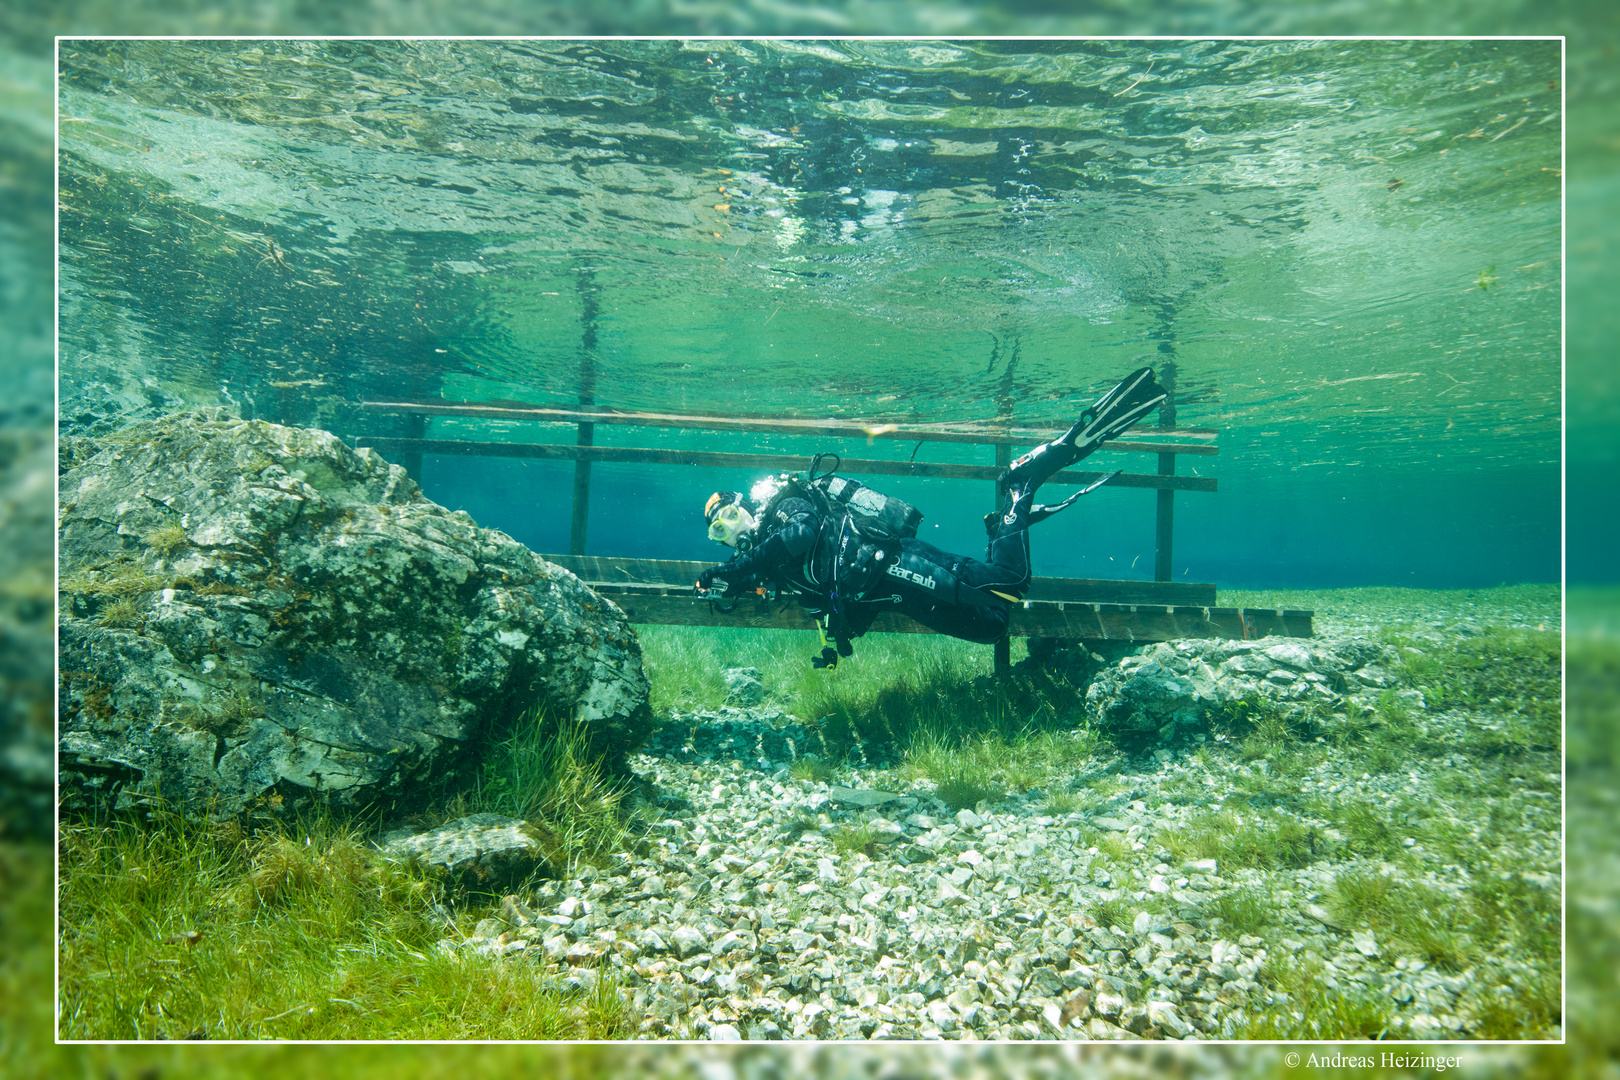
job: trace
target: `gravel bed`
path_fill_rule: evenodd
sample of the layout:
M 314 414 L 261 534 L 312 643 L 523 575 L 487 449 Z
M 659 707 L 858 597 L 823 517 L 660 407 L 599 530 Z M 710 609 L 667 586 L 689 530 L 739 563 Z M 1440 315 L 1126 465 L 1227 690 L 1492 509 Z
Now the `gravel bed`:
M 1129 1040 L 1222 1038 L 1255 1017 L 1284 1016 L 1298 1007 L 1277 977 L 1278 963 L 1309 959 L 1326 989 L 1378 1001 L 1391 1012 L 1386 1038 L 1476 1039 L 1485 987 L 1533 970 L 1528 958 L 1509 954 L 1447 968 L 1332 914 L 1331 889 L 1347 870 L 1420 886 L 1431 896 L 1459 898 L 1481 870 L 1453 862 L 1458 848 L 1429 840 L 1510 830 L 1498 844 L 1525 879 L 1558 895 L 1561 867 L 1558 762 L 1483 799 L 1491 763 L 1466 754 L 1420 757 L 1376 775 L 1328 754 L 1286 784 L 1298 794 L 1290 816 L 1323 840 L 1324 856 L 1299 867 L 1260 869 L 1171 856 L 1172 841 L 1220 810 L 1276 822 L 1253 808 L 1255 790 L 1277 789 L 1266 760 L 1245 760 L 1234 741 L 1200 735 L 1143 753 L 1101 752 L 1069 775 L 1061 792 L 1030 791 L 955 812 L 936 799 L 933 784 L 878 767 L 843 768 L 827 783 L 793 778 L 786 761 L 811 733 L 780 713 L 733 707 L 710 717 L 684 740 L 667 735 L 630 763 L 657 791 L 647 840 L 609 866 L 507 898 L 499 915 L 440 945 L 543 965 L 563 987 L 585 989 L 607 973 L 633 1002 L 641 1039 Z M 1350 803 L 1421 810 L 1426 821 L 1386 859 L 1348 854 L 1332 821 L 1312 818 L 1312 808 Z M 1485 626 L 1545 626 L 1546 611 L 1520 612 L 1517 620 L 1459 610 L 1380 611 L 1375 624 L 1356 614 L 1327 614 L 1322 629 L 1342 637 L 1396 620 L 1413 636 L 1465 637 Z M 1263 899 L 1267 918 L 1259 934 L 1235 932 L 1216 911 L 1241 894 Z M 1421 718 L 1429 740 L 1464 739 L 1483 718 L 1450 712 Z

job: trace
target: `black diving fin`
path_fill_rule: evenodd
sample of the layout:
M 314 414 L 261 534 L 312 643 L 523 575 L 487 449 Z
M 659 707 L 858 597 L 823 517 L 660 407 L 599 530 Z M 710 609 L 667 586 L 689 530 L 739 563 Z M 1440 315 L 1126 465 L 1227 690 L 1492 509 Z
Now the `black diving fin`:
M 1168 394 L 1156 381 L 1154 373 L 1150 367 L 1144 367 L 1132 373 L 1106 393 L 1084 412 L 1074 426 L 1056 442 L 1072 447 L 1076 454 L 1070 464 L 1088 455 L 1103 442 L 1122 434 L 1164 401 Z
M 1056 504 L 1035 504 L 1031 506 L 1028 517 L 1028 524 L 1032 526 L 1054 515 L 1070 506 L 1079 498 L 1093 491 L 1107 483 L 1119 474 L 1121 470 L 1116 470 L 1102 476 Z
M 1002 493 L 1019 486 L 1031 492 L 1057 471 L 1086 457 L 1106 441 L 1120 435 L 1165 401 L 1168 393 L 1157 383 L 1152 368 L 1144 367 L 1132 373 L 1097 400 L 1062 437 L 1036 447 L 1012 463 L 997 480 Z M 1056 507 L 1067 506 L 1072 499 Z

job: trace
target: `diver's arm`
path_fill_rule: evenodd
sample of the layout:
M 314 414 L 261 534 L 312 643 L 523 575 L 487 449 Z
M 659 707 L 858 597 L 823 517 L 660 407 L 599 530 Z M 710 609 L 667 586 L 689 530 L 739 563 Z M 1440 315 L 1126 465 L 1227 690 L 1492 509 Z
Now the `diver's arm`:
M 811 550 L 819 533 L 821 522 L 810 502 L 800 499 L 787 499 L 773 516 L 781 516 L 783 522 L 770 536 L 756 547 L 704 572 L 699 584 L 705 590 L 714 578 L 722 578 L 732 586 L 768 575 L 802 558 Z

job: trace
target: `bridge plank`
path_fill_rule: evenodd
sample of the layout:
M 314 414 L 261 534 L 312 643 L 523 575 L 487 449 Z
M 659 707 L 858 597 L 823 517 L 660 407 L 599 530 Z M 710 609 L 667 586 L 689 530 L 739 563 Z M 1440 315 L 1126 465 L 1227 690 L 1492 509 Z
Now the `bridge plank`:
M 569 444 L 547 444 L 362 436 L 357 439 L 357 447 L 370 448 L 390 457 L 428 454 L 644 464 L 669 464 L 750 470 L 801 471 L 809 467 L 813 458 L 803 455 L 730 453 Z M 923 477 L 993 481 L 1003 472 L 1000 467 L 952 463 L 896 461 L 876 459 L 843 459 L 837 468 L 840 473 Z M 1120 472 L 1105 485 L 1114 487 L 1213 492 L 1219 488 L 1215 477 L 1126 473 Z M 1063 470 L 1053 475 L 1046 483 L 1063 485 L 1090 484 L 1104 475 L 1103 471 Z
M 361 410 L 422 415 L 569 423 L 586 423 L 793 435 L 813 435 L 854 438 L 968 443 L 984 445 L 1032 446 L 1060 435 L 1064 429 L 964 423 L 930 424 L 879 420 L 781 418 L 571 409 L 509 404 L 438 401 L 428 402 L 362 401 Z M 1151 442 L 1120 439 L 1105 443 L 1101 449 L 1198 455 L 1218 455 L 1218 446 L 1207 442 Z M 1215 438 L 1215 432 L 1205 429 L 1155 431 L 1161 439 L 1168 437 L 1205 440 Z

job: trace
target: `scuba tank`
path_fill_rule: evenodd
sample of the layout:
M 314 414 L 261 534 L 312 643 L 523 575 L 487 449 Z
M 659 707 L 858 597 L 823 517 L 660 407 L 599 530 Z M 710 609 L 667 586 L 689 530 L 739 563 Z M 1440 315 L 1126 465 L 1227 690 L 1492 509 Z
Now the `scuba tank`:
M 828 457 L 839 460 L 836 454 L 818 453 L 805 473 L 780 473 L 762 479 L 750 492 L 761 522 L 769 530 L 780 526 L 787 518 L 778 508 L 787 498 L 802 498 L 813 506 L 824 522 L 823 542 L 831 546 L 830 580 L 808 582 L 819 591 L 825 589 L 832 607 L 841 609 L 842 601 L 859 601 L 899 554 L 898 540 L 915 536 L 922 513 L 903 500 L 882 493 L 835 473 L 838 465 L 821 472 L 821 462 Z
M 843 523 L 843 519 L 863 539 L 882 542 L 914 537 L 923 514 L 901 499 L 881 493 L 856 481 L 836 474 L 837 464 L 824 472 L 818 472 L 822 459 L 829 457 L 839 460 L 837 454 L 817 453 L 806 473 L 783 473 L 763 479 L 754 489 L 753 500 L 759 508 L 758 517 L 762 522 L 774 513 L 781 500 L 796 496 L 810 502 L 826 520 Z

